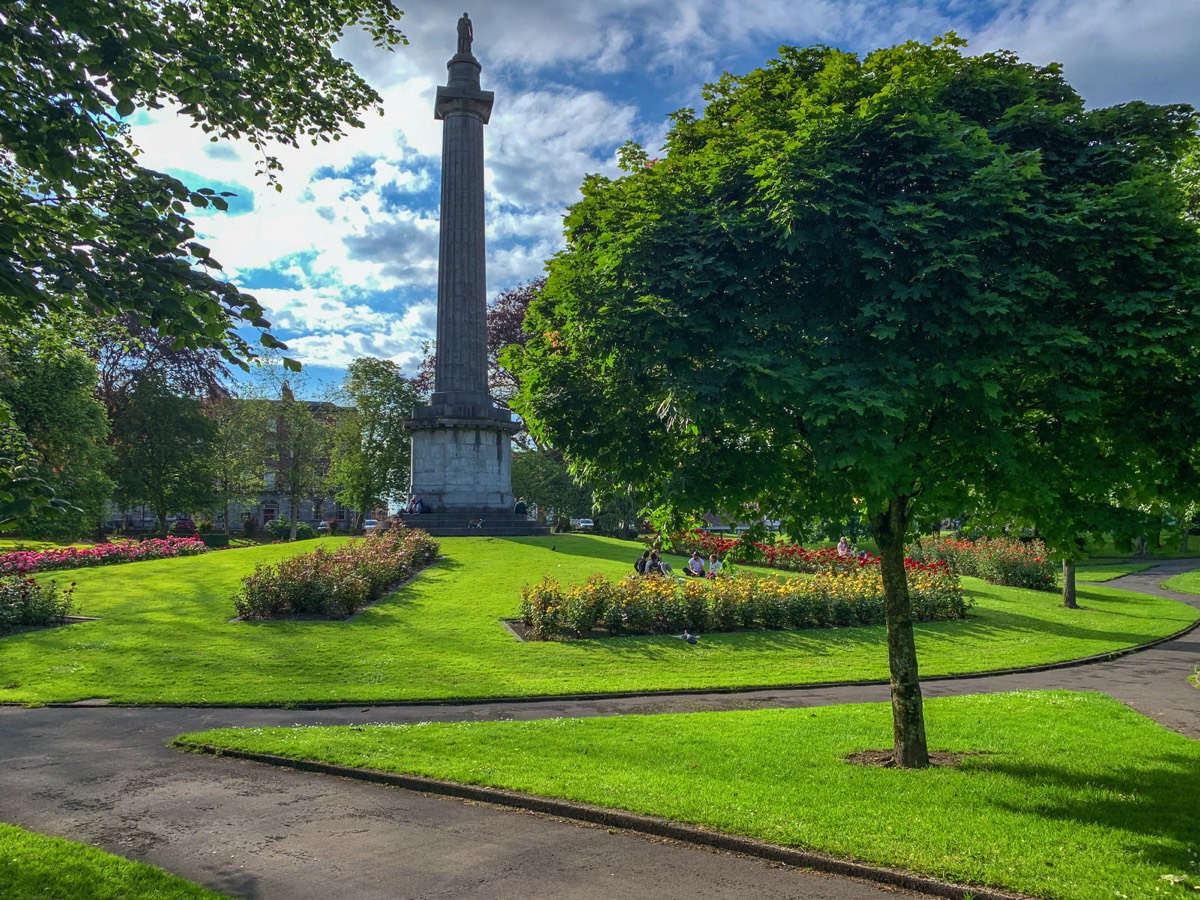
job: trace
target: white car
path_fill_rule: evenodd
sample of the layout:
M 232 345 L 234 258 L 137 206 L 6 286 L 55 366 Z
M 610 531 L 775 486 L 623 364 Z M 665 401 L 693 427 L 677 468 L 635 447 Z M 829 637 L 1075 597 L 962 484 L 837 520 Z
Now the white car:
M 590 529 L 594 528 L 594 523 L 592 519 L 588 518 L 583 518 L 579 520 L 578 525 L 579 529 Z
M 369 534 L 375 531 L 379 528 L 379 521 L 376 519 L 365 519 L 363 525 L 364 533 Z

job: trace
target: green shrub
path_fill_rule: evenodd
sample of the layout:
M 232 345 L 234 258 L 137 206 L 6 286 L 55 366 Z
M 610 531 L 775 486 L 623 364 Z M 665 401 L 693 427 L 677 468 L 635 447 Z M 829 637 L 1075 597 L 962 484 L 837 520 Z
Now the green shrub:
M 322 545 L 310 552 L 298 554 L 271 566 L 260 565 L 245 579 L 233 602 L 238 615 L 244 619 L 296 617 L 346 618 L 396 585 L 410 578 L 437 556 L 439 546 L 424 532 L 399 526 L 346 544 L 331 552 Z
M 0 578 L 0 635 L 21 627 L 42 626 L 61 621 L 70 611 L 75 583 L 65 589 L 60 590 L 55 581 L 40 584 L 33 578 L 21 576 Z
M 274 540 L 290 540 L 292 524 L 288 519 L 276 518 L 267 523 L 265 528 Z M 299 521 L 296 525 L 296 540 L 303 540 L 314 539 L 317 535 L 315 529 L 307 523 Z

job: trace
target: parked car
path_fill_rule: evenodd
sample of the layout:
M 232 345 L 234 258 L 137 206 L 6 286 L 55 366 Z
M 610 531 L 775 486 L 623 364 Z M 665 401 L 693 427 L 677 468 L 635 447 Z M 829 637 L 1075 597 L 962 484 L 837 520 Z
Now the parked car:
M 594 521 L 589 518 L 581 518 L 578 523 L 578 527 L 581 529 L 594 529 Z
M 380 524 L 378 520 L 373 518 L 371 519 L 366 519 L 363 524 L 364 533 L 368 534 L 377 530 Z
M 197 531 L 195 524 L 191 519 L 185 518 L 179 518 L 169 525 L 168 530 L 169 534 L 179 536 L 188 536 L 195 535 Z
M 317 523 L 316 528 L 317 535 L 326 535 L 330 532 L 329 522 L 324 520 Z

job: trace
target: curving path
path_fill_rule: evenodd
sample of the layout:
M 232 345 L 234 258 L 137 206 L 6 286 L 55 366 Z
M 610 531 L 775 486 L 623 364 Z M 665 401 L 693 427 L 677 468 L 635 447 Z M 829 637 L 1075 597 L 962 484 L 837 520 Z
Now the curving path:
M 216 890 L 247 898 L 525 898 L 815 898 L 870 900 L 907 895 L 890 888 L 497 807 L 447 799 L 344 779 L 180 753 L 166 746 L 177 733 L 218 726 L 509 719 L 820 705 L 889 699 L 886 684 L 714 694 L 436 706 L 356 707 L 312 711 L 162 708 L 0 708 L 0 820 L 100 846 L 106 850 L 155 864 Z M 1033 672 L 924 682 L 926 697 L 1049 687 L 1104 691 L 1171 728 L 1200 740 L 1200 693 L 1185 681 L 1200 662 L 1200 630 L 1112 661 Z M 1162 590 L 1157 583 L 1200 563 L 1181 559 L 1107 585 L 1180 599 L 1200 609 L 1200 598 Z

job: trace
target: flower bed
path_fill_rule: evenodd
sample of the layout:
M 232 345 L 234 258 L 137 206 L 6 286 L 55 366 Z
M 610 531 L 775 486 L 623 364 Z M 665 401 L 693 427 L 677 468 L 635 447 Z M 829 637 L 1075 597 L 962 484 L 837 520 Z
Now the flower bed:
M 1055 590 L 1057 585 L 1057 567 L 1048 559 L 1045 544 L 1039 540 L 1025 541 L 1002 537 L 970 540 L 943 538 L 922 540 L 906 549 L 910 556 L 925 562 L 943 561 L 960 574 L 978 577 L 993 584 L 1042 590 Z
M 40 584 L 33 578 L 18 576 L 0 577 L 0 635 L 22 627 L 43 626 L 62 621 L 70 612 L 75 583 L 61 591 L 54 581 Z
M 330 551 L 323 546 L 281 561 L 275 565 L 258 565 L 253 574 L 243 579 L 242 588 L 233 600 L 238 615 L 244 619 L 262 619 L 296 617 L 346 618 L 386 593 L 391 586 L 410 578 L 437 556 L 440 546 L 423 531 L 394 526 L 387 531 L 374 533 Z
M 992 584 L 1052 591 L 1056 588 L 1056 566 L 1048 559 L 1045 544 L 1039 540 L 1025 541 L 1001 537 L 964 540 L 945 538 L 921 540 L 905 549 L 909 558 L 924 562 L 946 562 L 959 574 L 982 578 Z M 705 557 L 714 554 L 723 559 L 797 572 L 852 571 L 860 562 L 855 556 L 839 556 L 835 548 L 806 549 L 800 545 L 782 542 L 775 544 L 755 543 L 697 531 L 674 536 L 672 543 L 677 551 L 686 555 L 698 550 Z
M 547 639 L 568 635 L 584 636 L 601 627 L 611 634 L 677 633 L 685 629 L 702 632 L 756 629 L 800 629 L 882 624 L 884 620 L 883 588 L 878 565 L 867 563 L 848 571 L 823 571 L 811 577 L 787 579 L 741 575 L 700 580 L 653 577 L 634 577 L 613 581 L 597 574 L 583 585 L 565 588 L 547 575 L 539 584 L 523 588 L 520 617 L 534 638 Z M 957 575 L 944 563 L 906 562 L 914 619 L 923 620 L 963 618 L 971 602 L 959 586 Z
M 99 566 L 138 561 L 197 555 L 208 551 L 208 547 L 197 537 L 176 537 L 104 544 L 83 548 L 70 547 L 43 551 L 12 551 L 0 555 L 0 575 L 26 575 L 44 571 Z

